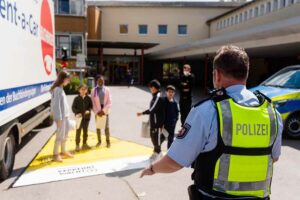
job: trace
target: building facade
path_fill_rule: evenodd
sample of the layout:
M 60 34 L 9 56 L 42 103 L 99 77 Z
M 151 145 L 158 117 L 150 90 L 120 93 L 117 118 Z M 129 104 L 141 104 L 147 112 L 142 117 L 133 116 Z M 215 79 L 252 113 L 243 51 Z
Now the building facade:
M 104 73 L 109 77 L 112 84 L 121 84 L 125 82 L 129 71 L 133 76 L 136 83 L 143 83 L 148 81 L 152 77 L 160 76 L 159 73 L 154 73 L 156 66 L 149 66 L 149 60 L 147 60 L 147 55 L 157 51 L 179 45 L 189 43 L 209 37 L 209 28 L 206 24 L 207 20 L 230 10 L 240 4 L 235 3 L 205 2 L 125 2 L 103 1 L 87 1 L 88 9 L 98 9 L 100 14 L 96 18 L 101 25 L 99 44 L 98 50 L 89 50 L 89 60 L 91 64 L 99 68 L 104 68 Z M 161 68 L 173 73 L 165 73 L 163 78 L 166 79 L 179 75 L 179 65 L 172 65 L 166 64 Z M 119 49 L 117 45 L 112 47 L 106 43 L 119 43 Z M 129 48 L 122 48 L 125 42 Z M 88 17 L 88 21 L 94 21 L 96 20 Z M 149 71 L 148 66 L 153 69 Z M 105 42 L 106 47 L 102 48 Z
M 56 45 L 56 49 L 57 67 L 61 69 L 63 53 L 63 48 L 66 49 L 68 60 L 68 67 L 72 68 L 76 67 L 76 58 L 77 54 L 86 54 L 87 24 L 86 4 L 85 0 L 54 0 L 55 6 L 55 25 L 56 33 L 55 37 Z

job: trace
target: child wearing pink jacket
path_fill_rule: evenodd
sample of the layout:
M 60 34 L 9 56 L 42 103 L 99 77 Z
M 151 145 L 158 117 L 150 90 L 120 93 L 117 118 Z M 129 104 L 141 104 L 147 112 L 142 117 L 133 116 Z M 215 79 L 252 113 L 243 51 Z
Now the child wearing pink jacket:
M 111 107 L 112 103 L 111 102 L 111 97 L 109 88 L 105 86 L 104 77 L 100 75 L 97 79 L 97 86 L 91 90 L 91 95 L 93 106 L 93 110 L 96 116 L 98 115 L 100 117 L 104 115 L 106 115 L 105 133 L 106 139 L 106 148 L 110 148 L 111 145 L 110 140 L 109 119 L 109 111 Z M 98 148 L 101 144 L 101 130 L 97 128 L 97 132 L 98 142 L 96 146 Z M 96 119 L 97 121 L 97 116 Z

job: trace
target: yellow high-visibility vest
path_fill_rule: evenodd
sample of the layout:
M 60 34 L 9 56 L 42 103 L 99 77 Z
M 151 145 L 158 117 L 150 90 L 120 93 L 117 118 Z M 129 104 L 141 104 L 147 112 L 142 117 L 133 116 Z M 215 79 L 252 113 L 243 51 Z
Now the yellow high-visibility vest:
M 274 106 L 266 100 L 259 106 L 254 107 L 240 105 L 230 98 L 216 103 L 219 119 L 219 130 L 225 146 L 225 151 L 218 160 L 215 166 L 213 185 L 213 190 L 231 195 L 242 196 L 253 196 L 262 198 L 270 195 L 270 188 L 273 170 L 273 161 L 271 156 L 272 146 L 273 145 L 277 135 L 277 120 Z

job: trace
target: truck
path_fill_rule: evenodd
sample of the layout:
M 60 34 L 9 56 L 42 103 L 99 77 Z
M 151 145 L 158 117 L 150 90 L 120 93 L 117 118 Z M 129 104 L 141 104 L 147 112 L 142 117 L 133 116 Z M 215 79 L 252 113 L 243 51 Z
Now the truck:
M 0 0 L 0 28 L 1 32 L 0 39 L 0 65 L 1 69 L 0 78 L 0 180 L 4 180 L 11 174 L 14 164 L 16 151 L 22 140 L 29 132 L 40 124 L 49 125 L 53 123 L 50 113 L 50 105 L 51 95 L 49 90 L 56 78 L 55 49 L 54 6 L 52 0 L 28 0 L 24 1 L 14 0 Z

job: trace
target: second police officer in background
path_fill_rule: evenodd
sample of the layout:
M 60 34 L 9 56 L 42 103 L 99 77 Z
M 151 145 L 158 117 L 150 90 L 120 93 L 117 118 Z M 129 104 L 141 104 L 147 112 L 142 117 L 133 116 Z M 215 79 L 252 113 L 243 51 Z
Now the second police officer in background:
M 181 122 L 181 125 L 184 125 L 184 123 L 191 109 L 192 103 L 192 91 L 194 83 L 194 76 L 191 72 L 191 66 L 187 64 L 186 63 L 183 67 L 183 73 L 180 77 L 180 84 L 179 88 L 180 92 L 180 98 L 179 102 L 180 106 Z

